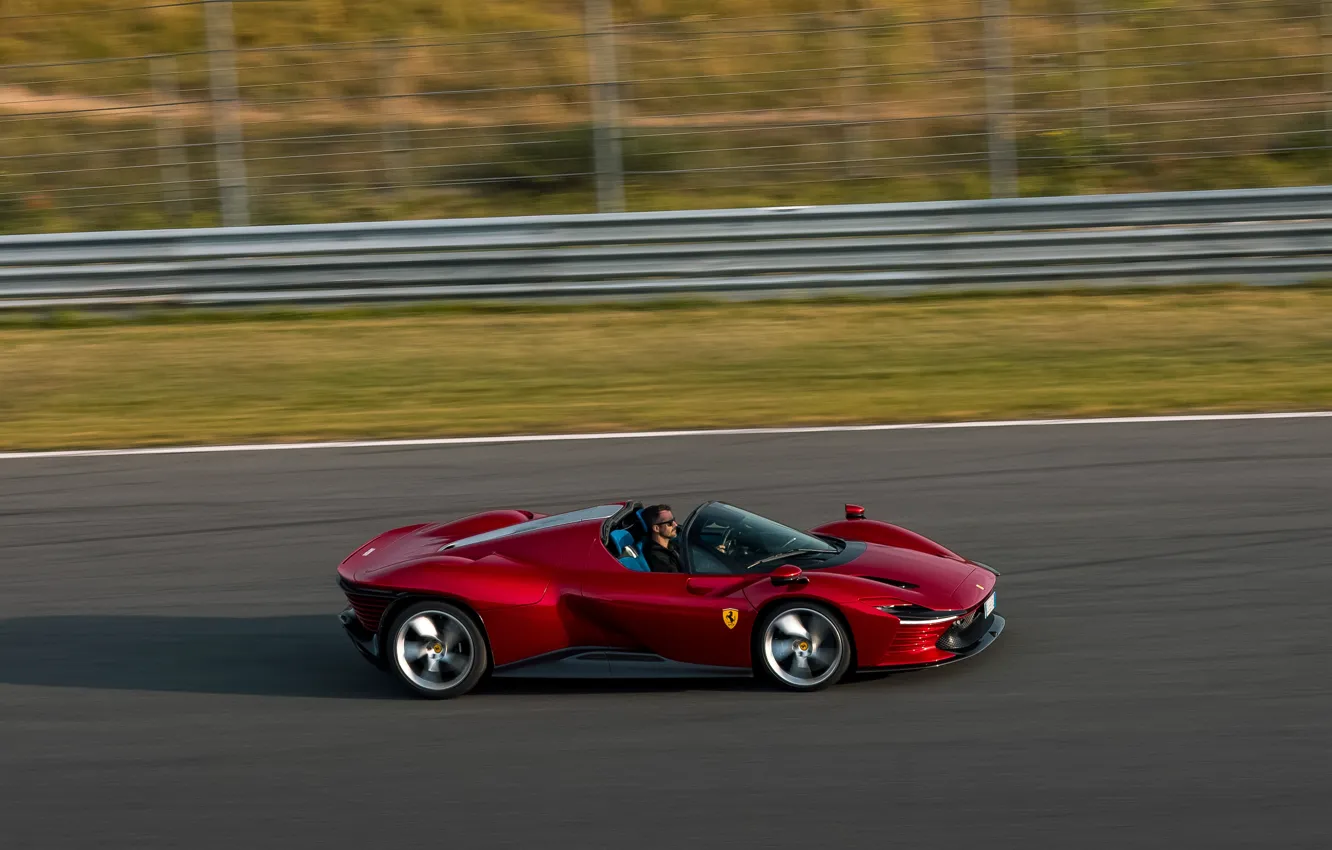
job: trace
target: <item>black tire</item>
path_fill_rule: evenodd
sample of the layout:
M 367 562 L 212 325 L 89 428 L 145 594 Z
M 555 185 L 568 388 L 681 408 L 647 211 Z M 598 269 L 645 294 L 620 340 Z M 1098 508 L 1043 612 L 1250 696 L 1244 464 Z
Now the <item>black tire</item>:
M 408 606 L 396 616 L 384 639 L 386 662 L 397 678 L 418 695 L 430 699 L 448 699 L 464 695 L 473 689 L 486 673 L 488 666 L 488 648 L 483 631 L 473 616 L 457 606 L 441 601 L 423 601 Z
M 753 639 L 753 656 L 756 675 L 784 689 L 804 692 L 821 690 L 835 684 L 844 677 L 855 654 L 852 638 L 841 617 L 828 605 L 803 599 L 797 599 L 780 603 L 767 610 L 756 624 Z M 832 655 L 827 652 L 830 642 L 836 644 Z

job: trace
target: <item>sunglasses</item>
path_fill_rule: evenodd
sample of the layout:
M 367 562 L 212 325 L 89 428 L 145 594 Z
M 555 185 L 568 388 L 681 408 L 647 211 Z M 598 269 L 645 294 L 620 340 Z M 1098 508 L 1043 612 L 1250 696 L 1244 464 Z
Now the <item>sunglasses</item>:
M 654 523 L 654 526 L 678 526 L 679 524 L 677 520 L 673 518 L 671 519 Z

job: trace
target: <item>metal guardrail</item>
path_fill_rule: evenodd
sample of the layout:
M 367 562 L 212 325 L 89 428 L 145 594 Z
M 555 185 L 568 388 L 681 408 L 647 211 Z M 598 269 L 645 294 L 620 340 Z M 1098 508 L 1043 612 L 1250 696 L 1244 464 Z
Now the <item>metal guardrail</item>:
M 171 304 L 192 306 L 409 300 L 588 297 L 705 293 L 775 292 L 805 294 L 863 289 L 918 290 L 1119 283 L 1233 282 L 1276 285 L 1332 277 L 1332 186 L 1284 189 L 1013 199 L 958 202 L 755 209 L 72 234 L 0 237 L 0 309 Z

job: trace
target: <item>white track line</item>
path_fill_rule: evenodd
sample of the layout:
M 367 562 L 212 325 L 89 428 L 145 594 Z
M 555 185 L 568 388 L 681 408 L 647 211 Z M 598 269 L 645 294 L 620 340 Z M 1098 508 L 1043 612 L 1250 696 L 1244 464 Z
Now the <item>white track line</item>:
M 430 447 L 655 438 L 788 435 L 893 431 L 1001 428 L 1043 426 L 1094 425 L 1209 422 L 1332 418 L 1332 410 L 1282 413 L 1217 414 L 1054 419 L 981 421 L 863 425 L 683 430 L 632 432 L 379 440 L 138 448 L 125 449 L 0 452 L 0 460 L 55 458 L 198 454 L 350 448 Z

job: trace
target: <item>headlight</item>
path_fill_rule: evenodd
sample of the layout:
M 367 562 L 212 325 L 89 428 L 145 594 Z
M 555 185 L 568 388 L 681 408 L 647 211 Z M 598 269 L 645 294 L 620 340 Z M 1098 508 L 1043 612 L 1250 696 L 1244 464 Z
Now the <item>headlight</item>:
M 905 624 L 918 625 L 933 625 L 952 621 L 966 614 L 966 610 L 958 611 L 937 611 L 914 604 L 897 604 L 893 605 L 875 606 L 879 610 L 897 617 Z

